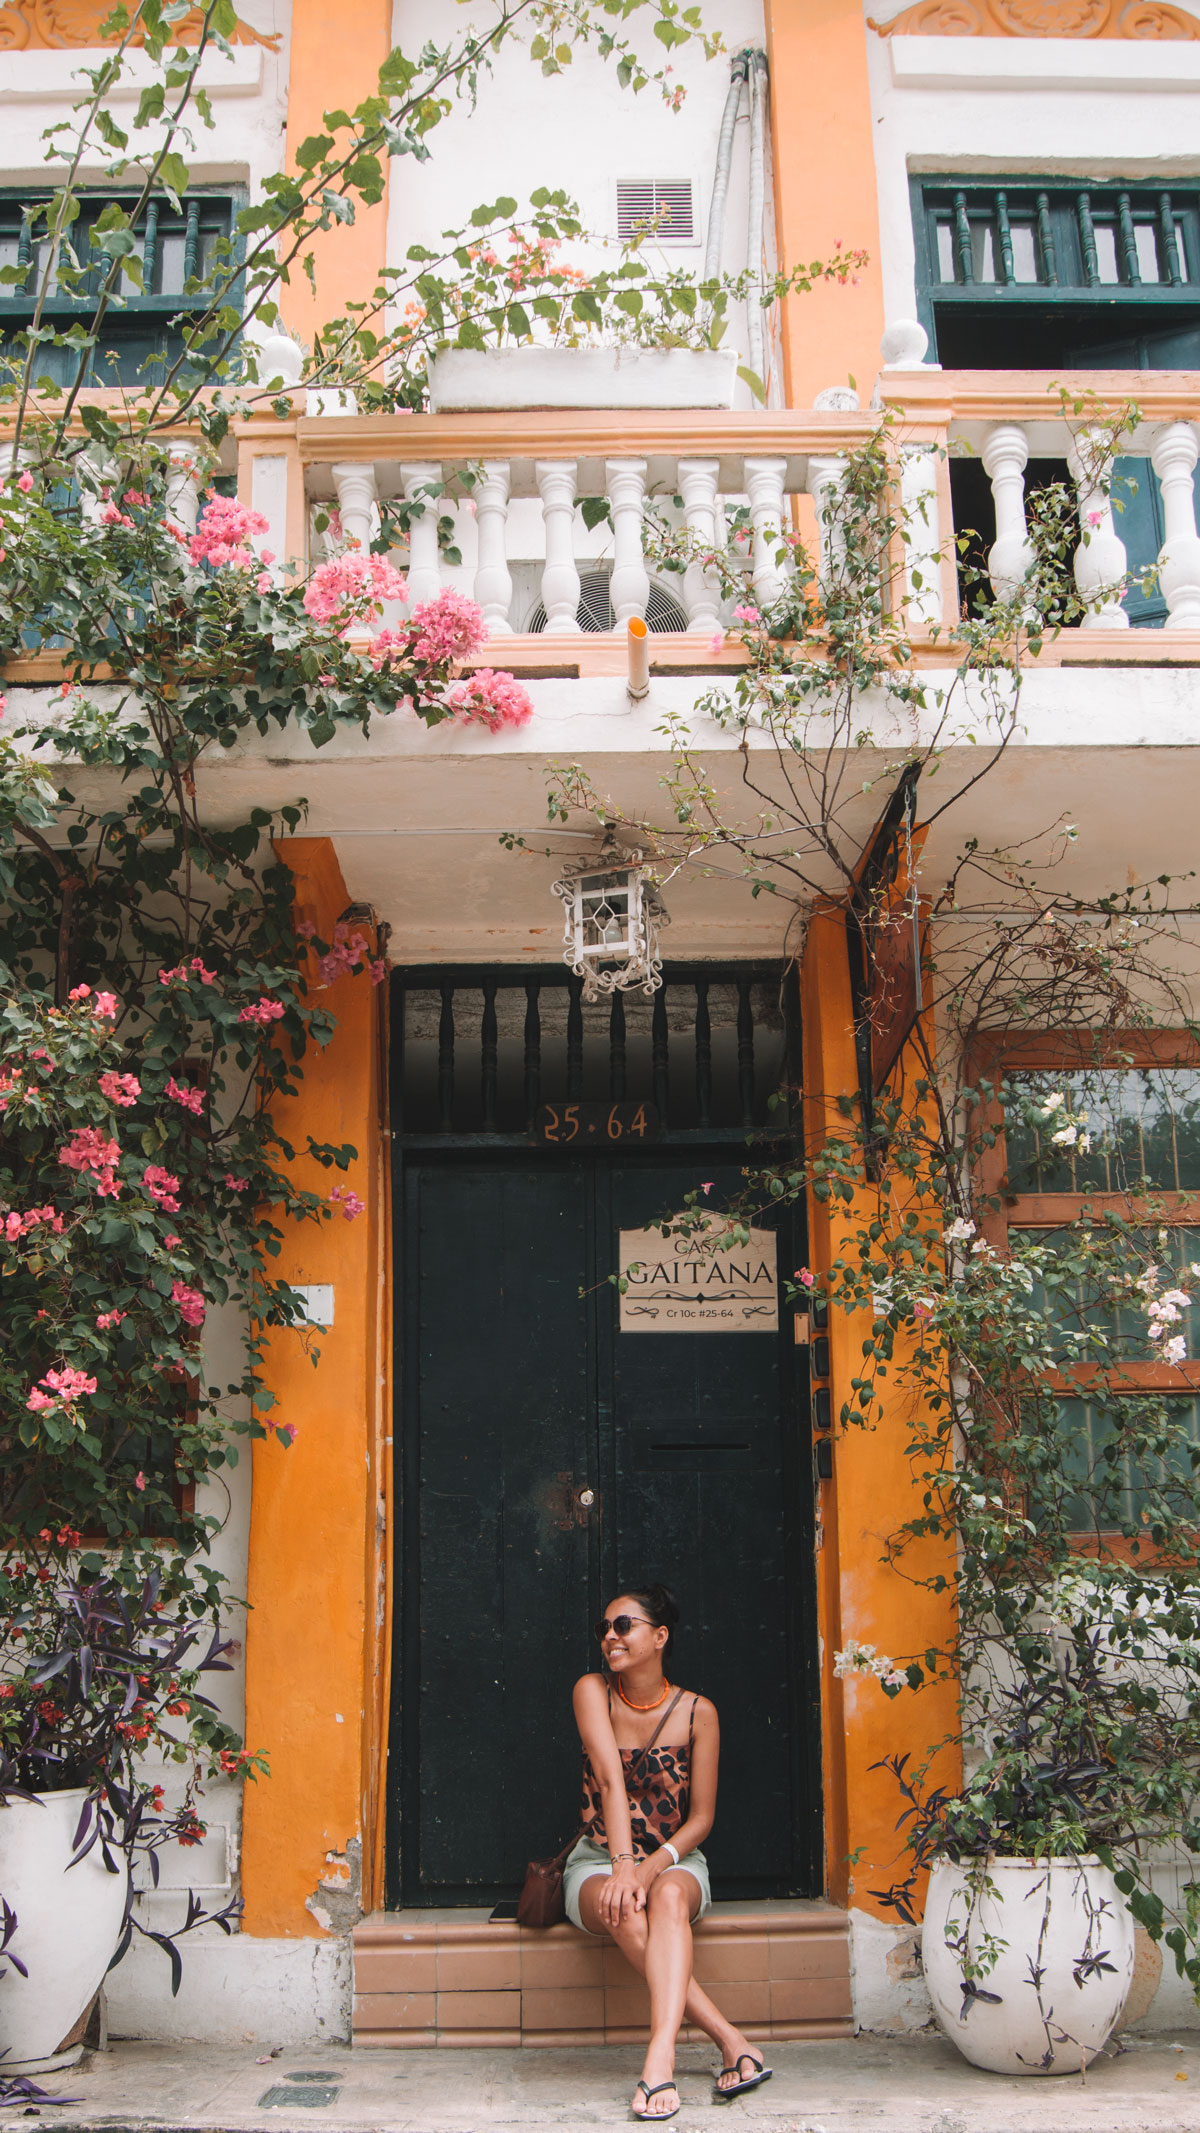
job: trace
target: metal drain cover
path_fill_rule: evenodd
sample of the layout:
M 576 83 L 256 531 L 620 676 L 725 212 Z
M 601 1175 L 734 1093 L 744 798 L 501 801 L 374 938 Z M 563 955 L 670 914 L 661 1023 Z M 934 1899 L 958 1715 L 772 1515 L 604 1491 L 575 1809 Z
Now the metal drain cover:
M 294 2071 L 283 2074 L 283 2080 L 294 2083 L 338 2084 L 340 2078 L 335 2071 L 327 2070 L 318 2071 Z
M 319 2084 L 310 2077 L 302 2077 L 301 2081 L 288 2085 L 281 2083 L 270 2088 L 259 2097 L 258 2104 L 259 2109 L 284 2108 L 323 2108 L 335 2102 L 340 2092 L 340 2084 L 323 2083 Z

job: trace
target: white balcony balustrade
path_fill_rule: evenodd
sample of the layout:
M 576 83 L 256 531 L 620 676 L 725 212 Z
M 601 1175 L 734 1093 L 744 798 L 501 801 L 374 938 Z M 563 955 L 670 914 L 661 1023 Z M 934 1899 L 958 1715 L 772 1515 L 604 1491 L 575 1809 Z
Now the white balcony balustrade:
M 398 556 L 408 580 L 410 610 L 449 586 L 475 597 L 492 639 L 624 631 L 638 617 L 656 634 L 710 640 L 728 624 L 736 598 L 717 565 L 733 518 L 750 533 L 737 547 L 758 608 L 767 616 L 789 597 L 797 534 L 816 549 L 824 583 L 837 584 L 847 568 L 844 499 L 848 460 L 882 425 L 895 473 L 885 509 L 902 517 L 886 566 L 885 600 L 918 639 L 944 634 L 973 590 L 958 553 L 963 533 L 982 531 L 993 594 L 1018 605 L 1035 560 L 1026 500 L 1030 465 L 1052 463 L 1074 486 L 1079 530 L 1071 560 L 1083 610 L 1078 626 L 1056 635 L 1067 646 L 1084 632 L 1129 633 L 1131 621 L 1162 621 L 1171 632 L 1200 631 L 1200 541 L 1194 492 L 1200 457 L 1200 395 L 1189 373 L 1099 374 L 1076 383 L 1032 372 L 956 373 L 885 363 L 872 408 L 860 409 L 845 386 L 821 394 L 812 410 L 519 410 L 427 415 L 367 415 L 295 398 L 291 416 L 234 428 L 217 471 L 269 517 L 280 578 L 347 540 L 368 549 L 402 500 Z M 198 447 L 182 432 L 170 439 L 172 516 L 190 532 L 196 521 Z M 657 560 L 661 525 L 680 536 L 679 569 Z M 955 470 L 974 457 L 990 487 L 990 511 L 973 484 Z M 1132 433 L 1114 440 L 1104 412 L 1131 404 Z M 1137 509 L 1113 516 L 1126 473 L 1137 475 Z M 320 538 L 320 521 L 337 509 L 332 533 Z M 1098 413 L 1080 418 L 1089 392 Z M 311 554 L 296 554 L 308 527 Z

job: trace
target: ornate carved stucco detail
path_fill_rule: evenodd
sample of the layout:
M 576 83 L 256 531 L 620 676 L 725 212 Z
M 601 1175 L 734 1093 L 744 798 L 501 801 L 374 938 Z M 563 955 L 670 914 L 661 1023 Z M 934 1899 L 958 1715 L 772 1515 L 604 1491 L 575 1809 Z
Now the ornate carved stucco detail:
M 885 24 L 868 17 L 870 27 L 883 36 L 904 35 L 1200 41 L 1200 19 L 1161 0 L 919 0 Z
M 105 43 L 120 43 L 120 36 L 100 37 L 100 27 L 112 13 L 112 0 L 10 0 L 0 7 L 0 50 L 29 50 L 98 47 Z M 229 38 L 231 43 L 263 45 L 276 50 L 279 38 L 258 32 L 239 19 Z M 203 17 L 198 7 L 174 25 L 174 36 L 183 43 L 196 41 Z

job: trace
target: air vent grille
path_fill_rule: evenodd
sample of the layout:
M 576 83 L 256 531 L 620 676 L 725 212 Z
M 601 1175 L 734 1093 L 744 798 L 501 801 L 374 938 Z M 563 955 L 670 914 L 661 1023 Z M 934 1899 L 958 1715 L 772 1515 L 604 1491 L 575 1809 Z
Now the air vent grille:
M 614 628 L 608 569 L 601 569 L 581 574 L 581 595 L 576 617 L 582 631 L 592 633 L 608 633 Z M 688 629 L 687 614 L 681 604 L 656 584 L 651 583 L 645 617 L 649 631 L 653 634 L 682 633 Z M 547 618 L 545 605 L 539 602 L 526 626 L 530 634 L 545 632 Z
M 619 181 L 617 188 L 618 235 L 623 242 L 650 233 L 658 243 L 692 243 L 695 237 L 692 185 L 690 181 Z

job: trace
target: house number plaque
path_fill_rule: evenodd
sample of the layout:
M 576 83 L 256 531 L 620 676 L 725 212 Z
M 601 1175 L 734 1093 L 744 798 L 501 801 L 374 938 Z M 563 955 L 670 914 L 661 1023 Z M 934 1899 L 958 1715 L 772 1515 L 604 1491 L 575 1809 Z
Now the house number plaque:
M 583 1148 L 622 1144 L 633 1149 L 658 1140 L 660 1128 L 659 1114 L 654 1105 L 629 1101 L 612 1102 L 575 1102 L 542 1105 L 534 1116 L 532 1138 L 537 1145 Z

